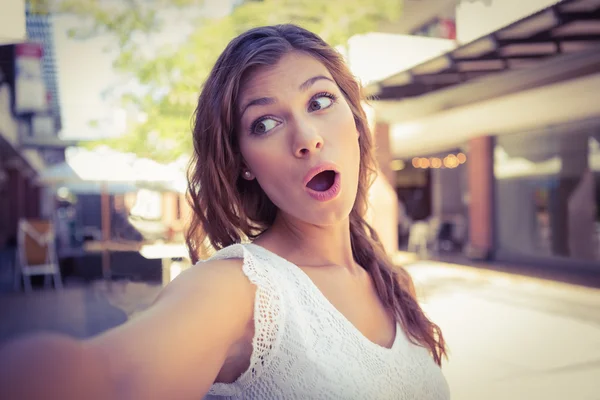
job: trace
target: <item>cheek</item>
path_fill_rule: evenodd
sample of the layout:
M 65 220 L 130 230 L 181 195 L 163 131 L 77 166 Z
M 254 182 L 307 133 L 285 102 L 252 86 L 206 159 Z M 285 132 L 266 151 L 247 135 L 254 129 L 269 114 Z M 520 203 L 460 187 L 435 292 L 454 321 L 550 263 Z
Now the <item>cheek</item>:
M 250 138 L 244 137 L 239 139 L 240 150 L 244 165 L 248 168 L 254 173 L 256 173 L 256 170 L 260 168 L 261 160 L 263 159 L 262 154 L 263 152 L 260 145 Z
M 240 143 L 240 149 L 246 165 L 258 179 L 262 186 L 265 182 L 276 182 L 278 178 L 282 175 L 282 169 L 285 165 L 285 161 L 282 156 L 281 145 L 283 145 L 276 140 L 265 139 L 267 140 L 254 140 Z
M 338 134 L 340 140 L 343 145 L 347 150 L 351 149 L 358 150 L 358 142 L 360 134 L 357 129 L 353 114 L 348 106 L 343 110 L 343 115 L 340 116 L 338 120 L 341 121 L 339 125 Z
M 342 151 L 347 163 L 347 167 L 351 170 L 355 170 L 357 174 L 360 164 L 360 146 L 359 142 L 360 138 L 360 134 L 358 130 L 352 113 L 349 107 L 347 107 L 342 118 L 341 116 L 339 120 L 344 122 L 340 124 L 340 128 L 338 131 L 339 141 L 342 145 Z
M 340 104 L 336 111 L 334 118 L 336 119 L 346 135 L 352 134 L 352 136 L 359 135 L 356 126 L 353 114 L 349 104 L 345 101 Z

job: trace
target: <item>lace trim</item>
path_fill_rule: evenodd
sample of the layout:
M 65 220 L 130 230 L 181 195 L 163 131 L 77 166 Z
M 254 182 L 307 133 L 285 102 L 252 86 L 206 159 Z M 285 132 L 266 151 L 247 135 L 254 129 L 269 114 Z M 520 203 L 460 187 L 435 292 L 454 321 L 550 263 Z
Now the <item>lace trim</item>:
M 266 371 L 270 369 L 274 354 L 279 350 L 281 338 L 281 332 L 285 324 L 285 315 L 282 305 L 280 289 L 275 283 L 268 265 L 257 263 L 255 258 L 245 245 L 238 244 L 223 249 L 212 256 L 209 260 L 237 258 L 243 258 L 243 271 L 250 281 L 257 286 L 254 307 L 254 317 L 255 331 L 252 342 L 253 349 L 249 368 L 240 375 L 234 383 L 213 383 L 207 395 L 220 396 L 238 396 Z

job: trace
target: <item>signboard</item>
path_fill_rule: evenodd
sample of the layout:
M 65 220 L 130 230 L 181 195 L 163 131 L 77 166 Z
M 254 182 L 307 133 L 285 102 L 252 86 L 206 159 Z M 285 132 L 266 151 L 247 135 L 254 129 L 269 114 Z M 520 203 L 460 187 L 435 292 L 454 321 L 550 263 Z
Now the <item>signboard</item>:
M 48 106 L 46 89 L 42 73 L 42 67 L 41 60 L 43 52 L 41 44 L 33 43 L 22 43 L 15 45 L 15 70 L 14 83 L 15 91 L 14 110 L 15 114 L 21 114 L 43 112 L 48 111 Z
M 452 18 L 435 18 L 435 19 L 425 24 L 419 28 L 415 30 L 412 34 L 416 36 L 422 36 L 426 37 L 456 40 L 456 21 Z
M 0 45 L 0 132 L 9 142 L 13 147 L 18 146 L 23 148 L 36 149 L 48 148 L 55 149 L 63 149 L 73 143 L 62 141 L 57 135 L 58 130 L 56 117 L 51 113 L 50 107 L 51 99 L 46 88 L 41 60 L 43 55 L 43 48 L 41 44 L 28 42 L 8 45 Z

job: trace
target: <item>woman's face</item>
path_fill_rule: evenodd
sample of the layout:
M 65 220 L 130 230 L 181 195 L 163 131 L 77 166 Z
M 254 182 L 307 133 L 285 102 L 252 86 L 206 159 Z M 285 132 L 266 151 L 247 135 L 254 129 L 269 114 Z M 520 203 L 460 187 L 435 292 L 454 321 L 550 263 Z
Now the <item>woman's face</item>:
M 247 179 L 256 179 L 266 194 L 281 212 L 298 220 L 317 225 L 331 225 L 347 218 L 355 202 L 358 184 L 360 157 L 358 133 L 350 107 L 326 67 L 310 55 L 299 52 L 291 52 L 282 57 L 275 66 L 258 68 L 247 76 L 241 88 L 239 106 L 239 144 L 246 168 L 252 175 L 241 175 Z

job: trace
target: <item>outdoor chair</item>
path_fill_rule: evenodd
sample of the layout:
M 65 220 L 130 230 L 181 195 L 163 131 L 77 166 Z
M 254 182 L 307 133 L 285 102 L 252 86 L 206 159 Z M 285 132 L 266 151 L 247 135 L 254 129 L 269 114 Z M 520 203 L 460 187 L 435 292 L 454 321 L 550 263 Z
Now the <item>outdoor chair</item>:
M 22 277 L 24 286 L 26 292 L 32 292 L 31 276 L 36 275 L 45 275 L 44 283 L 47 288 L 50 283 L 50 276 L 53 279 L 54 287 L 58 289 L 62 288 L 62 282 L 58 260 L 56 253 L 55 242 L 55 234 L 53 225 L 50 221 L 42 220 L 27 220 L 23 219 L 19 221 L 18 234 L 18 248 L 17 252 L 18 264 L 15 270 L 14 282 L 16 291 L 20 286 L 20 280 Z

